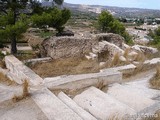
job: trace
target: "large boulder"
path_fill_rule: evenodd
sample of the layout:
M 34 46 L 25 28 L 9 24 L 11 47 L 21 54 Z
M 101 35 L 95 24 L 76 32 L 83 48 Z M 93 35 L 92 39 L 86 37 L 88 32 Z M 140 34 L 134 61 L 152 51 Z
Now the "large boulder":
M 158 49 L 156 48 L 150 47 L 139 45 L 136 45 L 132 46 L 132 49 L 139 52 L 143 52 L 145 54 L 153 54 L 158 52 Z
M 99 41 L 106 41 L 110 43 L 112 43 L 121 48 L 123 47 L 124 39 L 123 37 L 117 34 L 109 33 L 100 33 L 102 34 L 97 34 L 95 39 Z
M 64 58 L 75 57 L 82 57 L 86 55 L 87 54 L 92 51 L 92 47 L 96 44 L 96 41 L 92 39 L 88 38 L 84 38 L 68 37 L 53 37 L 48 39 L 47 39 L 42 42 L 41 47 L 41 51 L 42 57 L 47 56 L 49 56 L 53 58 L 54 59 Z
M 100 43 L 99 41 L 99 46 L 98 57 L 99 61 L 102 61 L 100 62 L 105 61 L 112 59 L 117 53 L 120 57 L 121 56 L 124 54 L 124 51 L 120 48 L 114 44 L 112 43 L 110 43 L 106 41 L 101 41 Z

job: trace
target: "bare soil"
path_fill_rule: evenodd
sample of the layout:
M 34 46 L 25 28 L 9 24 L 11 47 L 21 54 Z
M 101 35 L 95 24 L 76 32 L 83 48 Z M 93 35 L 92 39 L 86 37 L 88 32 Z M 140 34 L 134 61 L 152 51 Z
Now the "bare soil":
M 68 59 L 63 59 L 55 60 L 48 62 L 43 63 L 43 62 L 35 64 L 36 65 L 30 66 L 32 70 L 42 77 L 42 78 L 49 77 L 53 77 L 63 75 L 70 75 L 79 74 L 94 73 L 99 72 L 99 64 L 96 60 L 92 61 L 94 60 L 88 60 L 84 58 L 66 58 Z
M 0 120 L 48 120 L 46 116 L 44 114 L 31 98 L 28 97 L 28 98 L 22 100 L 18 102 L 6 101 L 2 103 L 0 103 Z

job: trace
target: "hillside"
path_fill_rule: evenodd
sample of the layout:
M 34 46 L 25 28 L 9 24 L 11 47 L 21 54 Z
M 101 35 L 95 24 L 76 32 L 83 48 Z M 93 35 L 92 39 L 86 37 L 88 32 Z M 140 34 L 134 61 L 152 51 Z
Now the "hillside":
M 92 5 L 84 5 L 76 4 L 64 3 L 64 7 L 68 8 L 72 11 L 78 11 L 90 13 L 95 13 L 99 14 L 102 10 L 107 10 L 113 14 L 114 16 L 119 17 L 143 17 L 141 18 L 148 17 L 160 17 L 160 10 L 145 9 L 137 8 L 128 8 L 118 7 L 108 6 Z

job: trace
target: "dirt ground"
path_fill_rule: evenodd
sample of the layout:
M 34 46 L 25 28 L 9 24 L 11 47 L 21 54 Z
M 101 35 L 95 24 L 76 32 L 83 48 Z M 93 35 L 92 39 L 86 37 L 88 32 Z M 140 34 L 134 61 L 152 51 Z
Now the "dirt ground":
M 48 120 L 46 116 L 44 114 L 40 109 L 34 102 L 31 98 L 27 98 L 25 99 L 15 103 L 11 101 L 5 101 L 4 103 L 0 103 L 0 120 Z
M 69 75 L 89 73 L 94 73 L 99 72 L 99 64 L 96 60 L 92 61 L 94 60 L 89 60 L 82 58 L 83 59 L 77 58 L 69 58 L 67 59 L 53 60 L 53 61 L 42 63 L 43 62 L 39 63 L 35 64 L 36 65 L 31 65 L 30 68 L 39 75 L 43 78 L 48 77 L 53 77 L 63 75 Z

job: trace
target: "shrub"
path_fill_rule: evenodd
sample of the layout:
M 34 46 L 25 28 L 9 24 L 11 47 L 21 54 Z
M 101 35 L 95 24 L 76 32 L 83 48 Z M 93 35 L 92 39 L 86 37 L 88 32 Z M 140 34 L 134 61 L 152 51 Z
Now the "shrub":
M 160 65 L 159 65 L 156 70 L 156 74 L 154 76 L 150 81 L 150 83 L 151 87 L 156 89 L 160 89 Z
M 109 32 L 118 34 L 124 37 L 125 38 L 125 42 L 128 44 L 133 44 L 132 38 L 131 37 L 127 32 L 125 29 L 125 26 L 120 22 L 113 17 L 109 12 L 103 11 L 102 12 L 99 16 L 98 19 L 99 30 L 102 32 Z

